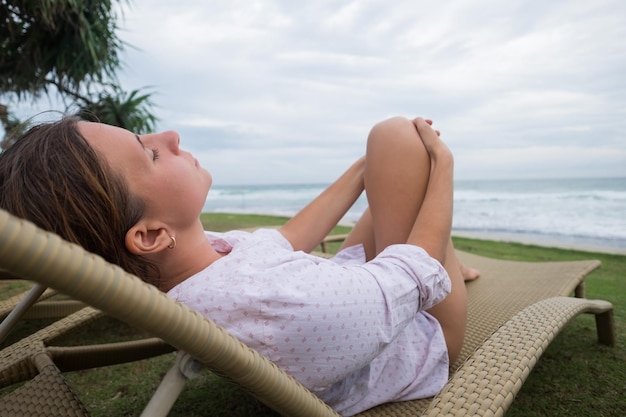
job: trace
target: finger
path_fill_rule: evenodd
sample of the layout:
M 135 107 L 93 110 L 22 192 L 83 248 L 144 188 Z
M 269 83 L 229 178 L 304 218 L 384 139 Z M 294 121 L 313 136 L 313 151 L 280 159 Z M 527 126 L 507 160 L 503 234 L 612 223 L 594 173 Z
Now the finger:
M 424 119 L 424 120 L 428 125 L 432 127 L 433 121 L 430 119 Z M 419 116 L 417 119 L 416 117 L 413 121 L 417 128 L 417 120 L 420 119 Z M 439 130 L 435 130 L 435 134 L 436 133 L 438 137 L 439 135 L 440 137 L 441 133 Z
M 426 135 L 438 137 L 439 135 L 430 125 L 427 121 L 421 118 L 417 118 L 416 120 L 415 118 L 415 124 L 417 128 L 420 135 Z
M 425 122 L 427 123 L 429 122 L 421 117 L 417 117 L 412 120 L 412 121 L 416 128 L 419 128 L 419 123 Z
M 421 117 L 418 117 L 413 120 L 413 121 L 416 126 L 421 129 L 421 128 L 425 128 L 432 129 L 430 126 L 429 120 L 425 119 Z

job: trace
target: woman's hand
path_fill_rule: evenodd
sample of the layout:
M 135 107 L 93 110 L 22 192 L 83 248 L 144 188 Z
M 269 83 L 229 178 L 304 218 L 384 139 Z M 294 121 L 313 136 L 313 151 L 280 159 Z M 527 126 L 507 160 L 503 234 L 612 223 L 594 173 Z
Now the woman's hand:
M 452 154 L 444 142 L 440 140 L 440 131 L 432 129 L 432 120 L 420 118 L 419 116 L 412 121 L 415 126 L 422 141 L 429 155 L 435 163 L 437 159 L 444 158 L 452 158 Z
M 434 122 L 430 119 L 424 119 L 427 124 L 432 127 L 433 123 Z M 438 137 L 439 135 L 440 137 L 440 131 L 436 129 L 434 129 L 434 130 Z M 418 118 L 415 118 L 413 122 L 415 123 Z

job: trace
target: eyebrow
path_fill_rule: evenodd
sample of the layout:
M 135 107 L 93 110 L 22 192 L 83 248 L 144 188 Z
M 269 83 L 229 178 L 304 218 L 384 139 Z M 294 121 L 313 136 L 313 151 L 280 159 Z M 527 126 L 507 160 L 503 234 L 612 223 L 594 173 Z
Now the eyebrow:
M 145 149 L 145 146 L 141 140 L 139 136 L 140 135 L 135 134 L 135 137 L 140 145 L 141 145 L 142 149 L 146 150 Z

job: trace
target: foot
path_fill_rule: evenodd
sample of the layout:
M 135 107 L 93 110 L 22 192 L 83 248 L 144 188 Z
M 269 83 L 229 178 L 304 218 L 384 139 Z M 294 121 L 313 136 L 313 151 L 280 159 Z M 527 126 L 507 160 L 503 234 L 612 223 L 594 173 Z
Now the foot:
M 461 269 L 461 273 L 464 279 L 464 281 L 472 281 L 480 277 L 480 271 L 474 268 L 469 267 L 465 265 L 461 264 L 460 269 Z

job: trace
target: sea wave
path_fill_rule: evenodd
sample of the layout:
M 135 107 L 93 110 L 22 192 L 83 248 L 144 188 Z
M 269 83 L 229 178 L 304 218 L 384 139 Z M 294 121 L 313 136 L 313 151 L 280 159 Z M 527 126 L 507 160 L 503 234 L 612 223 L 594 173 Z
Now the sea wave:
M 454 230 L 518 234 L 531 234 L 559 240 L 587 242 L 592 241 L 613 247 L 626 248 L 626 178 L 596 179 L 464 181 L 457 182 L 454 198 L 454 215 L 453 226 Z M 327 184 L 304 184 L 300 185 L 275 185 L 214 187 L 211 191 L 204 210 L 210 212 L 260 213 L 287 216 L 292 216 L 323 191 Z M 363 195 L 341 221 L 348 224 L 356 222 L 367 205 L 366 199 Z

